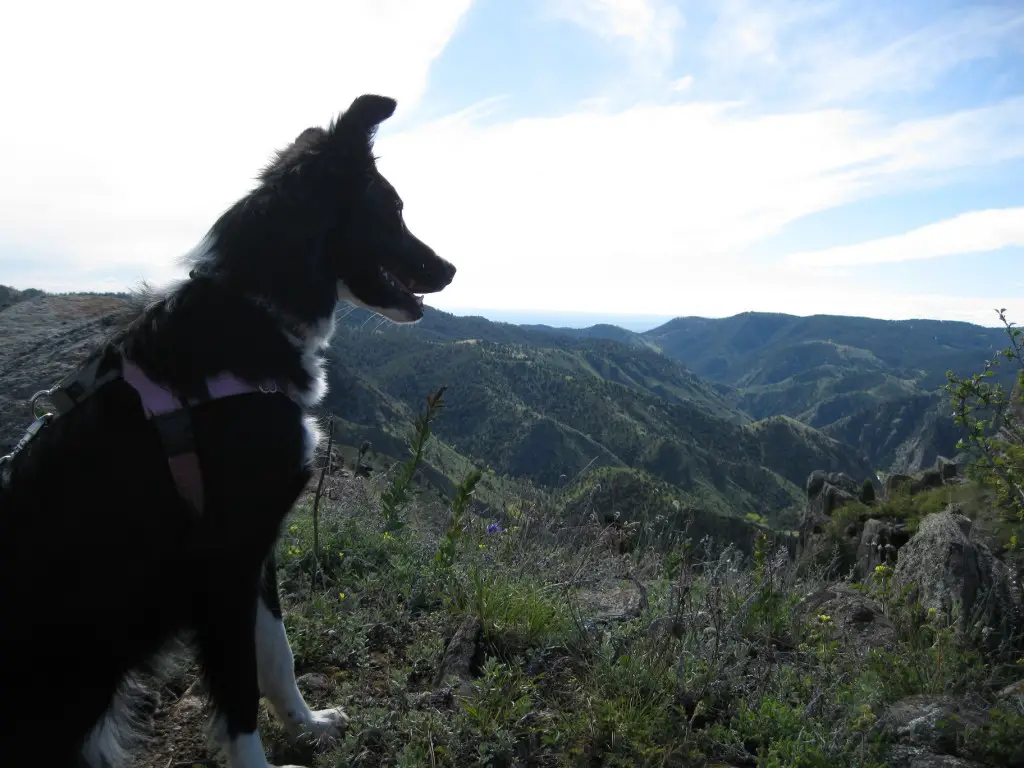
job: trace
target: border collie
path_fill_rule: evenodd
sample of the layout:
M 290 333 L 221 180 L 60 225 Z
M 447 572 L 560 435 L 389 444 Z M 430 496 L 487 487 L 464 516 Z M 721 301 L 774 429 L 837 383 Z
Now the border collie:
M 259 696 L 291 735 L 341 733 L 348 718 L 340 709 L 311 712 L 295 684 L 293 658 L 281 617 L 273 552 L 282 522 L 309 480 L 319 432 L 308 411 L 325 393 L 322 352 L 331 336 L 337 302 L 346 299 L 400 323 L 417 322 L 424 312 L 420 294 L 441 291 L 457 271 L 405 227 L 399 194 L 377 170 L 372 141 L 379 124 L 394 113 L 394 99 L 364 94 L 326 128 L 308 128 L 263 170 L 254 189 L 222 214 L 189 257 L 190 277 L 162 295 L 148 295 L 145 305 L 93 355 L 76 381 L 50 393 L 57 413 L 5 463 L 0 498 L 0 728 L 6 764 L 19 750 L 45 766 L 115 766 L 130 762 L 123 726 L 132 720 L 133 681 L 150 672 L 181 639 L 195 651 L 215 714 L 213 734 L 231 768 L 267 768 L 257 724 Z

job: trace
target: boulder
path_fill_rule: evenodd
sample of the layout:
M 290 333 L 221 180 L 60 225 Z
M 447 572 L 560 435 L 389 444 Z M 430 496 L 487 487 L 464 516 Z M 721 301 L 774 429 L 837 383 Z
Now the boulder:
M 886 501 L 890 500 L 897 494 L 905 489 L 910 488 L 914 480 L 911 475 L 900 473 L 894 473 L 887 476 L 883 483 L 883 497 Z
M 913 475 L 898 473 L 892 474 L 886 477 L 883 483 L 883 498 L 888 501 L 900 493 L 917 494 L 930 489 L 960 482 L 960 468 L 956 460 L 938 456 L 933 467 L 924 470 Z
M 931 753 L 918 747 L 903 745 L 896 745 L 888 751 L 885 765 L 889 768 L 990 768 L 989 764 L 983 763 L 952 755 Z
M 434 681 L 438 686 L 451 680 L 456 691 L 464 695 L 470 690 L 471 681 L 479 675 L 484 661 L 484 650 L 482 644 L 483 629 L 478 619 L 472 615 L 464 620 L 448 643 Z
M 906 698 L 887 709 L 875 724 L 875 733 L 891 744 L 887 756 L 886 764 L 892 768 L 968 768 L 985 764 L 972 761 L 970 755 L 960 753 L 964 734 L 968 728 L 977 728 L 986 724 L 989 718 L 982 704 L 946 695 L 918 695 Z
M 905 523 L 872 518 L 866 521 L 861 532 L 861 536 L 856 555 L 857 561 L 857 577 L 863 580 L 868 579 L 878 565 L 895 565 L 898 551 L 910 538 Z
M 852 478 L 843 473 L 827 473 L 821 470 L 815 470 L 808 478 L 806 485 L 808 504 L 807 511 L 801 529 L 801 542 L 806 543 L 810 537 L 821 532 L 828 523 L 830 515 L 837 509 L 858 498 L 859 486 Z
M 1024 713 L 1024 678 L 1016 682 L 1006 686 L 998 692 L 997 696 L 1000 700 L 1016 704 Z
M 911 495 L 917 494 L 930 489 L 941 487 L 944 483 L 943 475 L 940 469 L 934 468 L 925 470 L 914 477 L 909 489 Z
M 800 602 L 800 609 L 808 621 L 813 621 L 817 615 L 828 615 L 839 632 L 839 637 L 858 651 L 865 652 L 873 648 L 892 649 L 896 640 L 893 626 L 883 613 L 881 607 L 865 594 L 841 583 L 829 585 L 809 594 Z
M 957 462 L 954 460 L 939 456 L 936 461 L 935 469 L 939 474 L 943 481 L 947 483 L 958 478 L 959 474 L 959 468 Z
M 806 485 L 806 489 L 809 501 L 821 500 L 823 513 L 828 515 L 839 506 L 857 497 L 859 486 L 851 477 L 841 472 L 826 472 L 822 470 L 816 470 L 809 475 Z
M 956 611 L 962 628 L 966 628 L 978 621 L 996 631 L 996 636 L 1005 637 L 1010 633 L 1024 629 L 1024 609 L 1020 588 L 1008 566 L 996 558 L 988 547 L 971 539 L 972 522 L 953 504 L 946 511 L 926 516 L 915 535 L 899 550 L 893 576 L 897 589 L 909 588 L 925 610 L 933 608 L 948 618 Z

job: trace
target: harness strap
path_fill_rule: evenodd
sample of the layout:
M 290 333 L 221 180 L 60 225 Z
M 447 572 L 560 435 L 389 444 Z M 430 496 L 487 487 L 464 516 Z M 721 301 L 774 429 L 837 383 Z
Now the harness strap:
M 96 376 L 102 361 L 102 357 L 96 357 L 80 370 L 63 380 L 51 390 L 38 394 L 44 395 L 55 408 L 58 415 L 68 412 L 76 405 L 82 402 L 104 385 L 120 377 L 120 372 L 115 368 L 100 376 Z
M 196 450 L 190 408 L 203 401 L 273 389 L 252 385 L 233 375 L 225 373 L 208 379 L 206 383 L 208 393 L 206 398 L 182 401 L 167 388 L 156 383 L 135 363 L 123 357 L 121 376 L 139 395 L 145 415 L 153 424 L 161 438 L 168 461 L 169 468 L 180 495 L 200 514 L 204 508 L 204 495 L 200 460 Z
M 99 356 L 48 391 L 37 393 L 32 399 L 33 414 L 36 420 L 11 454 L 0 458 L 0 481 L 6 482 L 7 466 L 13 456 L 29 442 L 48 421 L 57 416 L 64 415 L 108 383 L 121 378 L 138 393 L 145 416 L 153 425 L 161 439 L 170 472 L 180 495 L 198 514 L 204 510 L 204 495 L 201 463 L 197 452 L 190 409 L 195 405 L 209 400 L 256 392 L 270 393 L 280 391 L 275 382 L 253 385 L 230 373 L 223 373 L 206 380 L 206 397 L 181 400 L 169 389 L 152 380 L 137 364 L 122 355 L 120 364 L 101 376 L 97 375 L 102 361 Z M 36 403 L 41 397 L 53 405 L 56 413 L 36 413 Z

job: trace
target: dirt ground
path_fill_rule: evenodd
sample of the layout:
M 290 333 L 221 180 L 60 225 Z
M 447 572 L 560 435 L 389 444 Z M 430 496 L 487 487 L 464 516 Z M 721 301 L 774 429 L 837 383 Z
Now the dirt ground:
M 196 678 L 193 670 L 164 687 L 159 694 L 160 701 L 153 715 L 151 741 L 136 754 L 136 768 L 221 768 L 226 764 L 209 743 L 208 728 L 211 712 L 204 698 L 196 693 Z M 259 728 L 271 763 L 311 765 L 315 753 L 312 745 L 292 744 L 267 712 L 265 704 L 261 703 Z M 300 677 L 299 684 L 310 706 L 315 709 L 338 705 L 330 697 L 332 687 L 324 676 L 314 674 Z

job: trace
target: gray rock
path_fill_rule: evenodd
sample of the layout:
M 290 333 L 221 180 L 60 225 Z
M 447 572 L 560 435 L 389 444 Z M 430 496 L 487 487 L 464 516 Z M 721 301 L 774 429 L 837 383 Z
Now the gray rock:
M 445 687 L 434 691 L 428 691 L 409 694 L 408 699 L 410 706 L 415 709 L 451 710 L 454 705 L 453 689 Z
M 892 744 L 887 757 L 887 764 L 893 768 L 927 768 L 936 767 L 964 768 L 981 764 L 970 761 L 970 756 L 961 754 L 960 749 L 965 729 L 981 727 L 988 722 L 988 716 L 982 706 L 947 695 L 916 695 L 896 703 L 881 715 L 874 731 Z
M 435 684 L 439 686 L 447 680 L 453 678 L 457 690 L 461 693 L 467 693 L 470 683 L 478 674 L 483 660 L 483 650 L 481 645 L 482 627 L 477 617 L 470 616 L 465 619 L 449 642 L 435 679 Z
M 985 764 L 952 755 L 936 754 L 918 748 L 901 745 L 897 745 L 888 752 L 886 765 L 892 768 L 988 768 Z
M 900 473 L 894 473 L 887 476 L 883 483 L 883 498 L 891 501 L 893 497 L 905 489 L 909 489 L 912 484 L 914 479 L 911 475 Z
M 863 593 L 841 583 L 827 586 L 810 594 L 801 601 L 801 610 L 809 621 L 822 614 L 830 616 L 834 625 L 840 630 L 839 636 L 860 651 L 866 652 L 873 648 L 892 648 L 895 643 L 895 635 L 893 626 L 883 613 L 880 606 Z
M 639 595 L 633 585 L 619 584 L 607 582 L 588 589 L 581 589 L 577 595 L 582 615 L 586 623 L 597 625 L 605 625 L 629 621 L 641 615 L 641 605 L 643 601 L 643 595 Z
M 828 502 L 828 498 L 849 500 L 857 497 L 859 490 L 859 484 L 849 476 L 841 472 L 826 472 L 822 470 L 816 470 L 809 475 L 806 485 L 808 501 L 822 499 L 824 505 L 822 511 L 827 515 L 838 506 Z M 835 489 L 831 494 L 830 489 Z
M 837 509 L 858 498 L 859 486 L 853 479 L 843 473 L 827 473 L 821 470 L 815 470 L 808 478 L 806 485 L 808 504 L 805 518 L 801 527 L 801 543 L 806 544 L 813 536 L 822 532 L 828 523 L 831 514 Z
M 1024 712 L 1024 679 L 1020 680 L 1005 687 L 998 692 L 997 697 L 1002 700 L 1010 702 L 1015 702 Z
M 943 475 L 939 469 L 935 468 L 931 468 L 925 470 L 914 477 L 910 487 L 910 494 L 917 494 L 930 489 L 941 487 L 944 483 Z
M 898 589 L 911 588 L 911 595 L 916 596 L 923 608 L 936 610 L 948 618 L 957 613 L 962 629 L 978 621 L 997 631 L 993 635 L 1000 636 L 1024 628 L 1024 609 L 1020 590 L 1009 567 L 995 557 L 988 547 L 970 538 L 972 522 L 952 506 L 945 511 L 927 516 L 921 523 L 919 530 L 899 551 L 894 572 L 894 584 Z
M 313 696 L 322 695 L 330 692 L 334 686 L 331 680 L 325 675 L 318 673 L 306 673 L 296 678 L 296 685 L 302 692 L 308 696 Z
M 653 640 L 660 639 L 664 639 L 668 637 L 680 638 L 685 634 L 687 627 L 685 623 L 681 618 L 668 616 L 661 616 L 654 619 L 649 626 L 647 630 L 648 637 Z
M 857 574 L 860 579 L 868 579 L 874 571 L 875 567 L 883 564 L 892 565 L 896 563 L 898 551 L 910 538 L 903 523 L 872 518 L 866 521 L 861 532 L 861 537 L 857 552 Z
M 28 405 L 30 397 L 37 391 L 50 388 L 76 369 L 93 349 L 113 330 L 112 325 L 131 307 L 124 299 L 104 296 L 62 296 L 37 295 L 18 302 L 0 312 L 0 372 L 2 379 L 0 390 L 0 455 L 6 454 L 20 439 L 33 420 Z
M 948 482 L 956 479 L 959 474 L 959 469 L 956 461 L 940 456 L 936 460 L 935 470 L 937 471 L 944 482 Z

